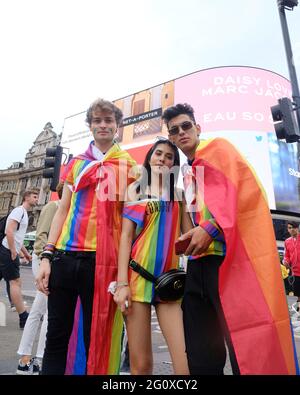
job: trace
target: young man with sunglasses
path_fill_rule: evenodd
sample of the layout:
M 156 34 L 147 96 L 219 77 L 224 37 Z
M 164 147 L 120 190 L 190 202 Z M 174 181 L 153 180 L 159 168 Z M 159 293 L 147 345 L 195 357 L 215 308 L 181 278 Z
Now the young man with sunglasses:
M 185 196 L 193 218 L 195 228 L 180 237 L 180 240 L 191 239 L 184 255 L 189 255 L 185 292 L 182 304 L 187 355 L 190 373 L 222 375 L 226 359 L 225 339 L 228 348 L 233 374 L 295 374 L 296 370 L 288 310 L 281 275 L 279 261 L 269 208 L 263 192 L 252 170 L 246 161 L 240 154 L 227 140 L 218 138 L 200 142 L 201 127 L 196 123 L 193 108 L 187 104 L 178 104 L 165 110 L 162 117 L 169 131 L 169 138 L 186 156 L 189 164 L 185 167 L 184 178 Z M 285 344 L 286 348 L 282 349 L 281 344 Z

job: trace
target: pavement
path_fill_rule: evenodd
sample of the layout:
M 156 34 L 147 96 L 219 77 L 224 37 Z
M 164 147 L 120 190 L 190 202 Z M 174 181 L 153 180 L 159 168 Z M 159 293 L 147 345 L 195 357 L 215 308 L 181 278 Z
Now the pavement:
M 0 375 L 14 375 L 17 367 L 18 358 L 17 351 L 22 334 L 22 330 L 19 329 L 18 322 L 18 314 L 11 311 L 6 292 L 5 282 L 0 280 L 0 306 L 4 304 L 6 313 L 6 319 L 5 326 L 0 326 Z M 165 342 L 160 329 L 154 309 L 152 310 L 152 344 L 154 363 L 153 375 L 173 375 L 171 359 Z M 22 291 L 24 299 L 29 309 L 33 301 L 35 294 L 35 289 L 33 275 L 30 267 L 21 267 Z M 227 359 L 224 371 L 224 375 L 232 375 L 230 363 L 227 355 Z M 298 359 L 298 364 L 300 361 L 300 338 L 295 338 L 296 347 Z M 296 301 L 296 297 L 292 296 L 287 296 L 289 306 Z M 37 346 L 37 340 L 34 345 L 34 353 Z

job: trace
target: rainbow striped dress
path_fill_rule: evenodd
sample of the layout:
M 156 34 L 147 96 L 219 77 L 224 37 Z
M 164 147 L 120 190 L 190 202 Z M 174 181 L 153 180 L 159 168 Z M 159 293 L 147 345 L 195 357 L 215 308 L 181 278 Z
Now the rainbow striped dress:
M 175 253 L 175 242 L 180 235 L 180 222 L 182 206 L 179 201 L 168 201 L 155 199 L 151 198 L 132 202 L 128 202 L 124 205 L 123 216 L 137 224 L 136 235 L 132 245 L 131 258 L 155 276 L 172 269 L 179 267 L 179 258 Z M 150 303 L 160 302 L 154 291 L 154 284 L 130 269 L 129 275 L 131 292 L 133 301 Z

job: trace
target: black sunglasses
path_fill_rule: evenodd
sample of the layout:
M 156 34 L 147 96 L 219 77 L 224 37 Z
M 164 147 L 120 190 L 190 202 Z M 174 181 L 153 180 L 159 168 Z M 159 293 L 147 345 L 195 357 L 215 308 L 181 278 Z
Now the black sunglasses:
M 189 121 L 185 121 L 180 125 L 173 126 L 173 127 L 169 129 L 169 134 L 173 136 L 178 134 L 180 130 L 180 128 L 184 131 L 186 131 L 192 128 L 193 127 L 193 123 Z

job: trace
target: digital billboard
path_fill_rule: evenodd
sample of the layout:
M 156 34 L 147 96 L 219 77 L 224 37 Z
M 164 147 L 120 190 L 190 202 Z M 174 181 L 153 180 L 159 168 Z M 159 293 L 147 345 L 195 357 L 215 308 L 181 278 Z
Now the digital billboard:
M 234 144 L 247 159 L 256 172 L 266 192 L 270 209 L 289 211 L 300 213 L 299 185 L 300 178 L 298 144 L 278 141 L 275 134 L 271 114 L 270 107 L 276 104 L 279 97 L 291 97 L 291 86 L 288 80 L 274 72 L 259 68 L 240 66 L 228 66 L 201 70 L 114 101 L 117 106 L 123 111 L 124 117 L 122 125 L 119 129 L 117 139 L 124 149 L 128 150 L 138 163 L 142 163 L 147 151 L 157 136 L 167 136 L 167 131 L 161 120 L 161 114 L 168 107 L 174 104 L 187 102 L 195 109 L 195 116 L 202 129 L 200 138 L 222 137 L 226 138 Z M 78 114 L 65 119 L 61 145 L 69 149 L 73 155 L 81 153 L 91 140 L 91 135 L 85 121 L 85 112 Z M 183 161 L 185 156 L 181 155 L 181 161 Z

